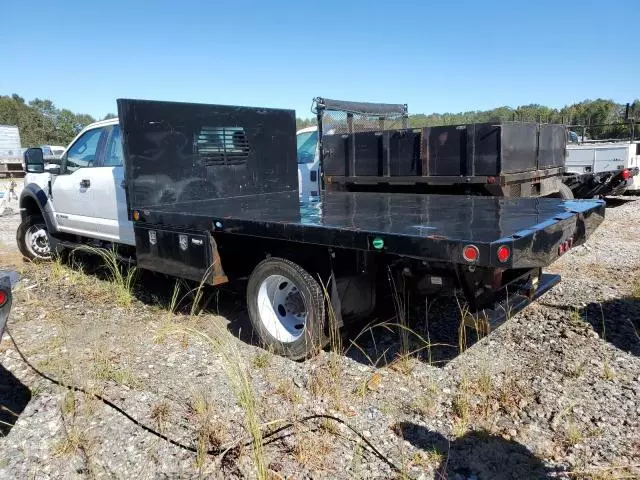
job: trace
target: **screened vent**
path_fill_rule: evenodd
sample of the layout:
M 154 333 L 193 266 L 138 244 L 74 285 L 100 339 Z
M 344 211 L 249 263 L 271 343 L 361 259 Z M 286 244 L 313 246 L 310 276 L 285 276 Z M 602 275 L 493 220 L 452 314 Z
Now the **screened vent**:
M 196 138 L 196 146 L 199 157 L 205 166 L 232 165 L 242 165 L 246 164 L 249 153 L 249 143 L 245 132 L 242 127 L 215 127 L 203 126 Z

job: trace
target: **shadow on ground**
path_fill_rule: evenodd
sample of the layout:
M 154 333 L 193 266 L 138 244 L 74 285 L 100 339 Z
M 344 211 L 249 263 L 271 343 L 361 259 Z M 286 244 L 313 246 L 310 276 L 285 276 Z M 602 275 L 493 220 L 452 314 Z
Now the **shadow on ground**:
M 580 314 L 585 321 L 591 324 L 594 329 L 601 337 L 621 350 L 640 356 L 640 298 L 618 298 L 596 303 L 590 303 L 581 309 Z
M 31 398 L 31 391 L 23 384 L 9 371 L 0 364 L 0 436 L 6 436 L 11 430 Z
M 442 460 L 435 470 L 435 478 L 449 479 L 460 478 L 466 479 L 473 478 L 480 480 L 489 479 L 496 480 L 553 478 L 554 471 L 547 468 L 544 463 L 523 445 L 483 431 L 470 432 L 452 441 L 448 440 L 438 432 L 431 431 L 414 423 L 402 422 L 399 426 L 399 435 L 414 446 L 426 452 L 436 452 L 441 456 Z
M 606 207 L 611 208 L 619 207 L 638 200 L 638 197 L 632 196 L 619 196 L 615 197 L 605 197 Z
M 343 341 L 347 356 L 356 361 L 368 365 L 385 366 L 394 362 L 410 353 L 412 357 L 435 366 L 442 366 L 457 357 L 461 352 L 474 345 L 481 338 L 474 329 L 466 327 L 460 328 L 462 307 L 454 297 L 431 297 L 421 305 L 416 305 L 400 316 L 391 308 L 384 308 L 392 302 L 383 302 L 375 317 L 367 322 L 357 322 L 345 329 Z

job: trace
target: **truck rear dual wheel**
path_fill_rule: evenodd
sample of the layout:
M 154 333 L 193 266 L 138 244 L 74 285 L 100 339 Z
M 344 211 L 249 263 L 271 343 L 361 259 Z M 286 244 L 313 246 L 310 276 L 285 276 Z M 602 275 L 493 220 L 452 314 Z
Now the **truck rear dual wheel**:
M 294 262 L 281 258 L 271 257 L 258 264 L 249 278 L 247 290 L 247 302 L 250 319 L 255 331 L 265 347 L 271 349 L 276 353 L 295 360 L 309 357 L 327 345 L 325 302 L 321 286 L 308 272 Z
M 16 238 L 19 249 L 23 256 L 28 259 L 34 261 L 45 261 L 50 260 L 52 256 L 46 225 L 43 218 L 38 215 L 33 215 L 25 218 L 19 226 L 17 230 Z

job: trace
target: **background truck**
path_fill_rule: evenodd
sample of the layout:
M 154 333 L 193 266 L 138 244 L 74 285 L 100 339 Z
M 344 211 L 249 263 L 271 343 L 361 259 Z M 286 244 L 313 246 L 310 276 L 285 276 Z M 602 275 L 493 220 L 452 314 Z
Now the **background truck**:
M 22 160 L 22 151 L 18 126 L 0 125 L 0 177 L 20 177 L 23 175 Z
M 567 156 L 564 177 L 565 184 L 571 188 L 576 198 L 585 198 L 602 197 L 608 195 L 620 195 L 626 192 L 635 193 L 640 192 L 640 141 L 633 139 L 633 133 L 628 140 L 589 140 L 571 130 L 567 147 Z M 585 131 L 585 127 L 576 125 L 572 127 Z M 612 125 L 597 125 L 588 128 L 605 127 Z
M 333 100 L 317 97 L 313 100 L 318 124 L 318 152 L 322 174 L 323 188 L 333 191 L 364 191 L 485 195 L 509 197 L 548 197 L 573 198 L 571 190 L 562 183 L 567 137 L 566 128 L 562 125 L 516 122 L 498 122 L 477 124 L 408 128 L 408 106 L 401 104 L 379 104 Z
M 598 200 L 566 202 L 555 199 L 482 197 L 330 191 L 320 192 L 320 202 L 299 200 L 294 111 L 287 110 L 118 99 L 119 120 L 108 120 L 87 126 L 67 148 L 58 170 L 45 171 L 42 149 L 30 149 L 24 154 L 28 173 L 20 202 L 22 221 L 16 236 L 21 252 L 30 259 L 49 259 L 53 252 L 89 244 L 115 248 L 121 256 L 145 269 L 216 286 L 230 282 L 246 282 L 246 301 L 251 323 L 264 344 L 293 359 L 308 356 L 328 342 L 328 307 L 335 311 L 336 326 L 371 313 L 388 283 L 388 276 L 401 280 L 421 294 L 454 293 L 464 297 L 484 328 L 491 329 L 555 285 L 560 276 L 541 273 L 544 268 L 574 245 L 583 243 L 604 218 L 604 203 Z

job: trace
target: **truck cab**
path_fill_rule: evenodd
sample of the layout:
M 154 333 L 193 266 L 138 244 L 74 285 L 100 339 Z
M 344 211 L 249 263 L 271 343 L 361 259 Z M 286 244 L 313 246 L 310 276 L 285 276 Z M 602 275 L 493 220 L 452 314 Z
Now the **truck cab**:
M 31 259 L 48 258 L 50 254 L 46 231 L 76 238 L 89 238 L 104 242 L 134 246 L 133 225 L 128 218 L 126 202 L 124 176 L 124 158 L 119 124 L 116 118 L 91 124 L 82 130 L 71 143 L 61 157 L 59 166 L 51 166 L 39 173 L 27 173 L 24 180 L 25 187 L 21 197 L 21 213 L 23 220 L 18 235 L 18 242 L 24 256 Z M 36 154 L 35 149 L 28 153 Z

